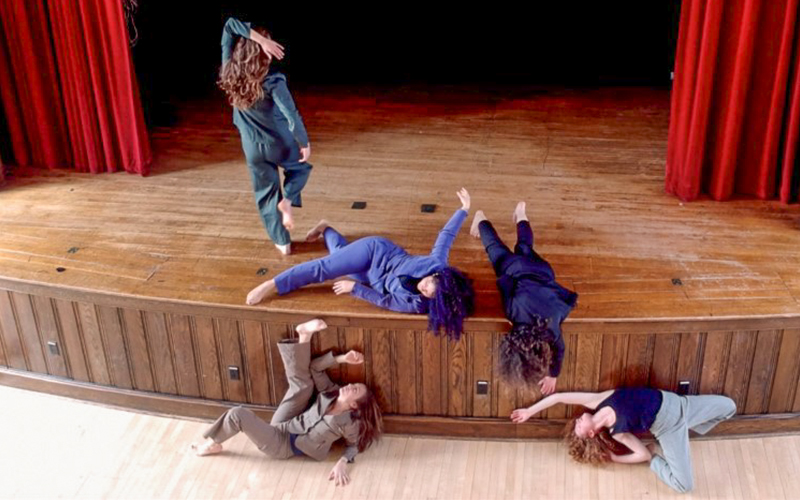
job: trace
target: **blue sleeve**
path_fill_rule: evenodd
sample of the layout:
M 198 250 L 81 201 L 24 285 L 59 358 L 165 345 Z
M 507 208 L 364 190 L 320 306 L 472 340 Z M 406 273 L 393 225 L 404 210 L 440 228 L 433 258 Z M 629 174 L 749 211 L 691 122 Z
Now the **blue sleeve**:
M 467 216 L 467 212 L 462 209 L 458 209 L 440 232 L 434 245 L 430 255 L 446 263 L 448 259 L 449 252 L 458 232 Z
M 560 374 L 562 368 L 563 360 L 565 353 L 565 344 L 562 335 L 559 334 L 555 340 L 551 344 L 552 358 L 549 373 L 551 377 L 557 378 Z
M 302 149 L 307 146 L 309 141 L 306 129 L 287 86 L 285 78 L 281 75 L 272 89 L 272 97 L 274 102 L 282 113 L 287 119 L 290 131 Z
M 244 23 L 235 18 L 231 17 L 226 22 L 223 31 L 221 43 L 222 53 L 222 64 L 224 65 L 230 58 L 237 41 L 237 37 L 249 38 L 250 30 L 250 23 Z
M 382 294 L 371 288 L 360 283 L 356 283 L 350 295 L 355 296 L 360 299 L 367 301 L 379 307 L 397 312 L 408 313 L 416 313 L 421 314 L 425 312 L 420 301 L 406 301 L 389 294 Z

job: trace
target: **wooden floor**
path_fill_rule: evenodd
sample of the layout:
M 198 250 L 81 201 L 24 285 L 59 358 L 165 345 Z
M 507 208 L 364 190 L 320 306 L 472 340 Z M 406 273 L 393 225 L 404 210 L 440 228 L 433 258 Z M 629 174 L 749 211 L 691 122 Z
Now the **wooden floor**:
M 273 460 L 262 455 L 241 435 L 231 440 L 224 455 L 200 459 L 188 452 L 188 444 L 197 438 L 207 423 L 138 414 L 0 386 L 3 451 L 0 455 L 0 497 L 9 498 L 150 498 L 189 499 L 216 498 L 301 499 L 337 498 L 358 499 L 559 499 L 632 498 L 772 499 L 797 498 L 800 491 L 800 435 L 763 438 L 692 440 L 696 489 L 692 494 L 679 495 L 660 483 L 646 465 L 595 468 L 572 463 L 560 442 L 449 440 L 391 436 L 359 457 L 351 470 L 352 484 L 346 488 L 336 488 L 325 479 L 337 456 L 335 451 L 328 460 L 317 464 L 309 459 Z
M 682 203 L 663 192 L 669 96 L 664 89 L 545 90 L 454 88 L 385 90 L 345 88 L 309 90 L 296 95 L 312 139 L 314 172 L 304 193 L 305 207 L 297 212 L 296 242 L 322 216 L 352 238 L 373 234 L 387 235 L 413 252 L 428 252 L 438 230 L 457 206 L 456 189 L 465 185 L 473 195 L 473 209 L 484 209 L 505 238 L 512 239 L 510 214 L 517 200 L 526 199 L 537 237 L 537 249 L 552 262 L 562 283 L 580 293 L 580 301 L 570 320 L 785 316 L 800 316 L 800 207 L 757 201 Z M 0 192 L 0 277 L 116 293 L 224 305 L 241 305 L 248 290 L 266 277 L 325 252 L 321 244 L 296 244 L 296 254 L 282 259 L 267 240 L 254 206 L 238 136 L 230 121 L 230 112 L 221 100 L 182 106 L 177 126 L 153 131 L 155 162 L 149 179 L 123 174 L 92 176 L 55 172 L 12 178 Z M 375 316 L 386 313 L 350 297 L 335 297 L 326 284 L 261 305 L 275 311 L 313 311 L 331 314 Z M 492 273 L 479 242 L 468 237 L 464 229 L 452 250 L 452 262 L 472 274 L 480 293 L 477 317 L 501 317 Z M 436 203 L 435 214 L 419 213 L 421 203 Z M 350 210 L 352 201 L 367 201 L 367 210 Z

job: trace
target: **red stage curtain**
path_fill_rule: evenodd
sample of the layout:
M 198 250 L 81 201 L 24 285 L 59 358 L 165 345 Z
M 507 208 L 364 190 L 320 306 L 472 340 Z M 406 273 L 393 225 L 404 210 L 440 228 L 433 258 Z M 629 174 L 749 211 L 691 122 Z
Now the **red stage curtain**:
M 132 63 L 121 0 L 0 0 L 0 88 L 0 95 L 5 113 L 13 156 L 7 163 L 49 167 L 71 167 L 83 172 L 125 171 L 146 175 L 149 171 L 151 152 Z
M 684 0 L 682 6 L 671 107 L 666 170 L 666 190 L 685 200 L 693 200 L 705 192 L 716 200 L 726 200 L 737 194 L 755 196 L 762 199 L 778 198 L 784 203 L 796 201 L 800 184 L 800 159 L 797 152 L 800 135 L 800 29 L 798 0 Z

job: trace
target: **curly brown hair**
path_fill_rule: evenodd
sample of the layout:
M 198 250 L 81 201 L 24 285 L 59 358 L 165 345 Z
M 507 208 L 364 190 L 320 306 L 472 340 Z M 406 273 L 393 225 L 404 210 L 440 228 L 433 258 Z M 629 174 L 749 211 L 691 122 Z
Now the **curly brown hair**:
M 611 437 L 607 429 L 603 429 L 593 437 L 579 438 L 575 432 L 575 426 L 579 416 L 570 420 L 566 425 L 564 435 L 565 441 L 569 454 L 576 462 L 580 463 L 596 465 L 602 465 L 611 462 L 611 454 L 614 450 Z
M 379 441 L 383 431 L 382 413 L 378 404 L 377 399 L 372 391 L 368 389 L 365 396 L 357 401 L 357 407 L 352 413 L 352 417 L 358 421 L 359 425 L 359 431 L 358 448 L 361 453 L 368 448 L 375 442 Z
M 528 325 L 514 325 L 513 330 L 503 337 L 499 347 L 498 367 L 500 376 L 508 383 L 521 386 L 528 385 L 532 387 L 539 383 L 549 372 L 552 359 L 552 352 L 550 344 L 542 338 L 547 327 L 539 327 Z
M 227 95 L 231 105 L 240 109 L 245 109 L 251 107 L 260 100 L 264 98 L 263 81 L 269 70 L 271 59 L 262 49 L 259 44 L 247 38 L 240 37 L 237 42 L 230 58 L 221 68 L 218 84 Z M 252 28 L 266 38 L 270 38 L 269 32 L 262 28 Z

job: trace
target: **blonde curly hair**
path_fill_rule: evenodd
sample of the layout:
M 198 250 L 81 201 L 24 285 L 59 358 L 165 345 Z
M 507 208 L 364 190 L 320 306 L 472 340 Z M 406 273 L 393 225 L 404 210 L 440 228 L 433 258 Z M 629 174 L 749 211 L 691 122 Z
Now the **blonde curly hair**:
M 249 108 L 259 101 L 264 98 L 263 81 L 269 70 L 271 59 L 256 42 L 241 36 L 235 46 L 230 59 L 221 67 L 218 85 L 227 94 L 230 104 L 239 109 Z M 270 38 L 269 33 L 262 28 L 252 28 L 266 38 Z

